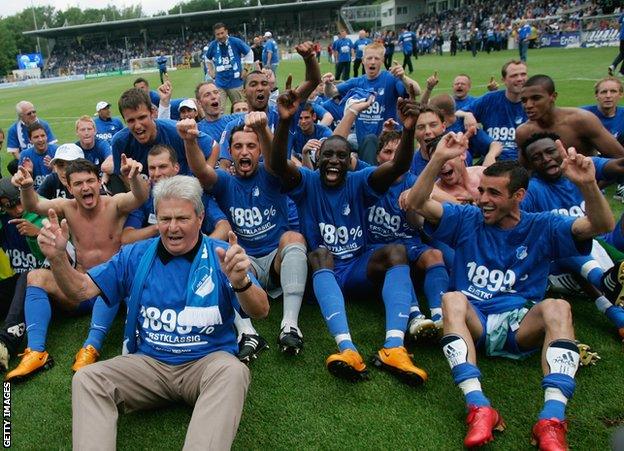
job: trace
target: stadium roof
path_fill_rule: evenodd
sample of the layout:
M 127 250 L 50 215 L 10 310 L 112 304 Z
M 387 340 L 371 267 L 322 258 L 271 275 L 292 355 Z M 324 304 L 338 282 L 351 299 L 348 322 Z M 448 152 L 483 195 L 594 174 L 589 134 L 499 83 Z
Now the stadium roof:
M 75 36 L 92 33 L 115 31 L 126 28 L 148 27 L 162 25 L 175 25 L 183 21 L 212 20 L 216 22 L 248 15 L 258 16 L 263 13 L 267 14 L 294 11 L 300 12 L 324 8 L 339 7 L 345 4 L 349 0 L 305 0 L 291 3 L 252 6 L 236 8 L 221 9 L 187 13 L 148 17 L 141 18 L 102 22 L 26 31 L 22 33 L 28 36 L 48 38 L 55 38 L 63 36 Z

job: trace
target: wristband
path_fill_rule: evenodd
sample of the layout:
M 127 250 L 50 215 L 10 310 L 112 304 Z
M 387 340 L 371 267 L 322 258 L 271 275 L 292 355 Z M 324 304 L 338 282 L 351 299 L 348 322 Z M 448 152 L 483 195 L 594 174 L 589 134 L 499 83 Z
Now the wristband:
M 31 188 L 34 188 L 34 183 L 32 183 L 24 187 L 23 186 L 19 186 L 18 189 L 19 191 L 23 191 L 27 190 Z
M 243 287 L 239 288 L 237 288 L 232 285 L 232 288 L 235 293 L 241 293 L 247 291 L 252 285 L 252 281 L 248 274 L 246 277 L 247 281 Z

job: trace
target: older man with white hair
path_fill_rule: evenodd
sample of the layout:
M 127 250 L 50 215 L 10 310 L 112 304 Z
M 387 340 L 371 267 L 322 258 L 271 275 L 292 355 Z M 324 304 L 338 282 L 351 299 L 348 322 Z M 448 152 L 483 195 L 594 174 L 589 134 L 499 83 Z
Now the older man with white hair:
M 49 144 L 55 144 L 57 140 L 51 130 L 47 122 L 42 120 L 37 117 L 37 112 L 34 106 L 31 102 L 23 100 L 16 104 L 16 111 L 18 119 L 8 130 L 7 135 L 7 151 L 15 156 L 16 160 L 19 156 L 20 152 L 33 146 L 29 139 L 28 128 L 31 124 L 38 122 L 42 124 L 45 129 Z
M 111 306 L 127 298 L 128 313 L 125 331 L 125 346 L 127 354 L 84 367 L 75 374 L 72 385 L 73 445 L 74 449 L 116 449 L 118 409 L 128 412 L 152 408 L 167 402 L 184 402 L 194 406 L 183 449 L 229 449 L 236 435 L 250 378 L 248 368 L 235 357 L 237 350 L 236 333 L 233 326 L 234 312 L 239 310 L 255 318 L 268 315 L 269 306 L 266 294 L 249 273 L 251 263 L 233 232 L 229 232 L 229 243 L 213 240 L 200 233 L 204 210 L 201 185 L 197 179 L 187 176 L 175 176 L 157 183 L 153 191 L 159 236 L 125 246 L 108 261 L 82 274 L 71 267 L 64 250 L 69 232 L 65 222 L 60 224 L 53 209 L 38 238 L 40 247 L 51 263 L 52 272 L 59 286 L 77 302 L 98 294 Z

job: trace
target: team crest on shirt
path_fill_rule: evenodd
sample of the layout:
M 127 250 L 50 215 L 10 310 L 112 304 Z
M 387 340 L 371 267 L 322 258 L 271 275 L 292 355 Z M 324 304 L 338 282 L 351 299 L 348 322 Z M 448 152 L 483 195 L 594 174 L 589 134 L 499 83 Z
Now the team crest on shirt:
M 523 123 L 523 118 L 521 117 L 517 117 L 515 120 L 516 125 L 519 125 Z
M 527 247 L 523 245 L 520 245 L 516 250 L 516 258 L 520 260 L 522 260 L 526 258 L 528 254 L 527 251 Z
M 343 205 L 342 210 L 342 215 L 347 216 L 349 215 L 351 211 L 350 207 L 348 203 L 347 203 Z
M 260 191 L 258 187 L 259 186 L 254 186 L 252 190 L 252 196 L 255 197 L 259 197 L 260 195 Z
M 377 93 L 379 96 L 383 96 L 385 92 L 385 88 L 380 88 Z

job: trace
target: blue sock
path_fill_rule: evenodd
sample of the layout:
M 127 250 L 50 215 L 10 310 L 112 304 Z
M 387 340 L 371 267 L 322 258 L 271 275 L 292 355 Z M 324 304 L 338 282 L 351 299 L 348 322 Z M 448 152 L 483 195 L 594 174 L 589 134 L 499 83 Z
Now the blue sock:
M 468 406 L 473 405 L 478 407 L 491 405 L 489 399 L 484 394 L 481 388 L 480 382 L 481 374 L 479 368 L 472 364 L 467 362 L 458 365 L 452 368 L 452 373 L 454 381 L 457 384 L 464 394 L 466 403 Z
M 587 275 L 587 279 L 590 283 L 596 287 L 601 287 L 602 283 L 602 280 L 604 273 L 601 267 L 594 267 Z
M 43 289 L 35 286 L 28 286 L 26 290 L 24 310 L 28 340 L 28 347 L 35 351 L 41 352 L 45 350 L 46 337 L 48 328 L 52 313 L 50 302 L 48 295 Z
M 414 318 L 414 317 L 418 317 L 423 316 L 422 312 L 420 310 L 419 302 L 412 283 L 411 298 L 409 312 L 409 317 L 408 322 Z
M 88 336 L 82 347 L 86 347 L 89 345 L 93 346 L 97 351 L 101 350 L 105 338 L 119 309 L 119 303 L 109 307 L 100 296 L 95 301 L 92 312 L 92 316 Z
M 341 290 L 337 282 L 333 271 L 328 269 L 319 269 L 313 275 L 313 286 L 314 292 L 319 304 L 321 312 L 325 320 L 330 333 L 334 337 L 341 352 L 347 349 L 356 350 L 351 338 L 347 321 L 344 298 Z
M 439 264 L 427 268 L 424 277 L 424 291 L 430 309 L 437 308 L 441 308 L 441 301 L 442 295 L 448 291 L 449 287 L 449 275 L 445 265 Z
M 542 410 L 539 415 L 539 419 L 543 419 L 556 418 L 562 421 L 565 420 L 565 411 L 567 402 L 573 395 L 575 388 L 575 381 L 573 377 L 560 373 L 550 373 L 542 378 L 542 386 L 545 390 L 545 402 Z
M 624 308 L 617 306 L 613 305 L 606 310 L 605 314 L 610 321 L 618 328 L 624 327 Z
M 386 323 L 386 339 L 384 345 L 385 348 L 389 348 L 403 346 L 404 339 L 404 335 L 407 325 L 412 297 L 413 287 L 410 276 L 410 269 L 408 265 L 403 264 L 394 266 L 386 271 L 382 292 L 382 297 L 385 305 Z

